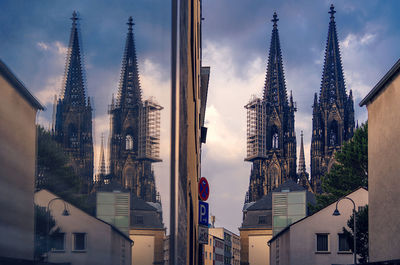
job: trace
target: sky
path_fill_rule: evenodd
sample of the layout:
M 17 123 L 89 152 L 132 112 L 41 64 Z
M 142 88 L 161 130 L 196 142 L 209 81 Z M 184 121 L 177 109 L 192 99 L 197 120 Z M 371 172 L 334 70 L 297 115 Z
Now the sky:
M 400 7 L 400 2 L 394 0 L 380 1 L 365 0 L 353 1 L 326 1 L 294 0 L 290 1 L 244 0 L 203 0 L 203 64 L 211 67 L 209 89 L 206 113 L 207 141 L 202 150 L 202 175 L 209 180 L 211 192 L 209 200 L 211 213 L 216 216 L 216 226 L 222 226 L 237 233 L 242 221 L 242 208 L 248 187 L 251 164 L 243 160 L 246 154 L 246 113 L 244 106 L 253 95 L 262 96 L 268 53 L 272 29 L 272 14 L 276 11 L 279 19 L 278 24 L 287 89 L 292 92 L 298 109 L 295 115 L 295 125 L 299 152 L 300 132 L 304 132 L 305 155 L 308 170 L 310 149 L 313 94 L 319 92 L 329 20 L 329 6 L 333 3 L 337 12 L 335 16 L 347 91 L 352 90 L 355 104 L 355 118 L 361 123 L 367 121 L 367 110 L 357 105 L 361 100 L 400 57 L 400 18 L 397 13 Z M 47 128 L 51 125 L 54 95 L 60 94 L 71 25 L 70 17 L 74 10 L 78 11 L 85 70 L 87 95 L 93 98 L 94 114 L 95 170 L 97 168 L 101 134 L 108 140 L 109 118 L 107 111 L 112 95 L 117 93 L 126 34 L 128 17 L 132 16 L 135 23 L 134 29 L 143 99 L 153 97 L 164 109 L 161 114 L 161 157 L 164 161 L 154 165 L 157 188 L 160 192 L 164 211 L 164 223 L 169 227 L 170 66 L 170 0 L 117 0 L 112 2 L 101 0 L 62 0 L 58 1 L 46 0 L 1 0 L 0 5 L 2 12 L 0 19 L 0 57 L 46 108 L 38 117 L 38 122 Z

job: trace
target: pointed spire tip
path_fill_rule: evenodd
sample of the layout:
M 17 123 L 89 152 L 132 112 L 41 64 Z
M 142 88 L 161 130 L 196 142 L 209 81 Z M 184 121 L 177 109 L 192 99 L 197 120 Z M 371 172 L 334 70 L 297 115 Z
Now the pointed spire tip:
M 73 24 L 76 24 L 76 21 L 79 20 L 78 16 L 76 11 L 74 10 L 72 14 L 71 20 L 73 21 Z
M 277 18 L 277 13 L 275 12 L 274 11 L 273 18 L 271 21 L 275 24 L 273 24 L 275 28 L 277 26 L 277 22 L 280 20 Z
M 136 24 L 134 22 L 133 24 L 133 19 L 131 15 L 128 20 L 127 26 L 128 24 L 129 28 L 127 28 L 131 31 L 132 30 L 132 26 Z
M 330 7 L 330 12 L 328 12 L 331 16 L 330 17 L 333 21 L 334 18 L 334 14 L 337 12 L 334 10 L 334 6 L 332 3 Z

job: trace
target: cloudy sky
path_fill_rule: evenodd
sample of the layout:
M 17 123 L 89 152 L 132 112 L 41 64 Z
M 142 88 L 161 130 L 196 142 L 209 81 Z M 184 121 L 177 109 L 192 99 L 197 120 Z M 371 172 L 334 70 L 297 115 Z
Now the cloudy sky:
M 366 109 L 358 107 L 358 103 L 400 57 L 400 18 L 397 13 L 400 7 L 400 1 L 327 1 L 203 0 L 203 64 L 211 66 L 206 122 L 208 129 L 207 144 L 203 145 L 202 174 L 208 178 L 211 186 L 210 205 L 212 214 L 216 216 L 216 225 L 226 227 L 235 232 L 241 224 L 241 211 L 249 180 L 250 163 L 243 161 L 245 150 L 246 113 L 244 106 L 252 95 L 261 95 L 265 77 L 266 64 L 272 28 L 271 18 L 274 11 L 278 12 L 278 27 L 280 36 L 287 88 L 292 91 L 298 108 L 296 115 L 296 131 L 299 143 L 300 131 L 304 131 L 306 162 L 309 168 L 309 153 L 313 94 L 320 89 L 323 59 L 329 20 L 329 7 L 332 2 L 336 8 L 336 20 L 347 89 L 352 89 L 355 100 L 356 119 L 361 123 L 367 119 Z M 134 30 L 139 62 L 140 77 L 144 98 L 154 97 L 165 108 L 162 112 L 162 128 L 161 155 L 164 161 L 155 165 L 157 186 L 162 196 L 165 224 L 169 224 L 169 177 L 170 61 L 170 2 L 166 0 L 147 0 L 113 1 L 111 6 L 109 1 L 1 0 L 0 5 L 2 12 L 0 19 L 0 57 L 47 108 L 39 114 L 38 121 L 47 128 L 51 123 L 53 98 L 60 93 L 71 23 L 69 19 L 74 9 L 79 13 L 81 34 L 86 72 L 87 95 L 93 98 L 95 106 L 94 132 L 95 138 L 95 152 L 98 153 L 102 133 L 108 138 L 109 122 L 107 110 L 112 94 L 117 92 L 121 63 L 127 28 L 126 23 L 129 16 L 133 16 L 135 24 Z

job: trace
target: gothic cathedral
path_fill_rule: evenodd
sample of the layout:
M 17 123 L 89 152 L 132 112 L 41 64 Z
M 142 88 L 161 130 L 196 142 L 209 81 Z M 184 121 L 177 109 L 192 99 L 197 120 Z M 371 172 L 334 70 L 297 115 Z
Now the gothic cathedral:
M 277 25 L 278 20 L 275 12 L 272 19 L 273 27 L 266 76 L 263 95 L 263 99 L 253 98 L 245 107 L 247 110 L 247 156 L 245 160 L 252 162 L 249 189 L 246 198 L 246 202 L 251 202 L 256 201 L 287 180 L 290 179 L 297 181 L 296 165 L 296 138 L 294 124 L 294 114 L 296 107 L 291 94 L 288 100 L 283 67 L 280 44 Z
M 91 189 L 93 182 L 93 150 L 92 127 L 92 109 L 90 99 L 85 97 L 84 76 L 84 71 L 81 58 L 80 43 L 77 22 L 78 18 L 75 11 L 72 18 L 72 26 L 66 64 L 64 80 L 61 96 L 56 105 L 56 116 L 54 130 L 54 136 L 56 141 L 62 146 L 64 151 L 69 156 L 72 165 L 79 178 L 82 193 L 88 193 Z
M 325 53 L 325 60 L 323 70 L 322 81 L 320 90 L 319 101 L 316 92 L 314 96 L 312 126 L 311 155 L 311 185 L 314 192 L 321 193 L 321 178 L 325 173 L 329 172 L 331 167 L 334 162 L 334 155 L 341 147 L 344 142 L 352 138 L 355 126 L 354 117 L 354 104 L 352 94 L 352 90 L 347 96 L 345 85 L 338 41 L 334 14 L 336 13 L 332 4 L 330 10 L 330 19 L 328 35 Z
M 142 101 L 142 93 L 140 85 L 136 51 L 132 26 L 135 25 L 129 17 L 128 30 L 124 54 L 122 63 L 121 78 L 116 103 L 113 98 L 111 104 L 109 111 L 111 117 L 110 148 L 110 165 L 111 181 L 115 182 L 130 190 L 133 194 L 142 199 L 149 202 L 159 202 L 158 194 L 156 190 L 154 172 L 152 167 L 152 163 L 161 161 L 159 158 L 159 140 L 160 142 L 159 128 L 160 110 L 163 108 L 151 100 Z

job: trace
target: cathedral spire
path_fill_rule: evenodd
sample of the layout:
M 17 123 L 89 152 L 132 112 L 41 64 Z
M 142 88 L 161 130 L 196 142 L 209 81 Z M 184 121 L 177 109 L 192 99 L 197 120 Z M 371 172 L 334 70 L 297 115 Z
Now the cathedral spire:
M 264 94 L 263 99 L 268 102 L 272 105 L 277 106 L 288 106 L 286 88 L 283 67 L 279 37 L 277 25 L 278 20 L 276 12 L 274 12 L 273 18 L 271 21 L 273 22 L 273 26 L 268 62 L 264 90 Z
M 304 153 L 303 136 L 303 131 L 301 131 L 301 144 L 300 149 L 299 166 L 299 172 L 306 172 L 305 157 Z
M 133 32 L 133 25 L 134 25 L 132 17 L 129 17 L 128 24 L 128 30 L 124 54 L 122 64 L 121 76 L 118 94 L 118 100 L 117 104 L 121 107 L 125 108 L 130 107 L 141 104 L 141 90 L 140 86 L 138 69 L 136 51 Z
M 100 156 L 99 165 L 99 176 L 104 177 L 106 174 L 106 170 L 104 154 L 104 136 L 102 133 L 101 140 Z
M 81 55 L 81 50 L 79 36 L 78 24 L 77 22 L 79 19 L 76 12 L 74 11 L 71 18 L 72 22 L 72 25 L 70 38 L 67 56 L 63 87 L 63 99 L 64 103 L 69 104 L 73 106 L 85 106 L 85 93 L 83 73 L 83 69 Z
M 331 104 L 335 102 L 341 106 L 345 105 L 346 95 L 345 86 L 342 65 L 338 40 L 335 19 L 334 15 L 336 12 L 333 5 L 331 5 L 329 15 L 330 13 L 330 19 L 329 28 L 325 52 L 325 58 L 323 70 L 322 80 L 321 87 L 320 102 L 323 103 Z

